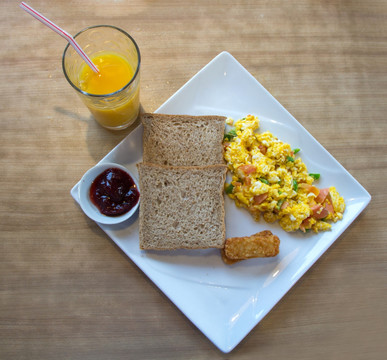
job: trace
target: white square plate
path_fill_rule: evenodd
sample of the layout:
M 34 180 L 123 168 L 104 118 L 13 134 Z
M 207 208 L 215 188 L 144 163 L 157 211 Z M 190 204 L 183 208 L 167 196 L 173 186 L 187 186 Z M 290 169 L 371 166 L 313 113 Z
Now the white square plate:
M 248 114 L 257 115 L 260 119 L 260 131 L 269 130 L 284 142 L 301 149 L 300 155 L 311 173 L 320 173 L 319 187 L 335 186 L 347 203 L 343 220 L 333 224 L 331 231 L 318 234 L 286 233 L 276 224 L 268 224 L 261 220 L 257 224 L 245 210 L 236 207 L 232 200 L 225 198 L 227 237 L 250 235 L 267 228 L 280 237 L 280 255 L 274 258 L 247 260 L 230 266 L 223 263 L 219 250 L 180 250 L 172 252 L 143 251 L 139 250 L 138 227 L 138 215 L 119 225 L 99 225 L 111 238 L 192 322 L 223 352 L 229 352 L 247 335 L 355 219 L 367 205 L 372 197 L 260 84 L 228 52 L 222 52 L 200 71 L 158 109 L 158 113 L 202 115 L 211 114 L 229 116 L 236 120 Z M 142 160 L 142 125 L 132 132 L 102 160 L 122 164 L 138 176 L 136 164 Z M 78 182 L 70 192 L 78 203 Z

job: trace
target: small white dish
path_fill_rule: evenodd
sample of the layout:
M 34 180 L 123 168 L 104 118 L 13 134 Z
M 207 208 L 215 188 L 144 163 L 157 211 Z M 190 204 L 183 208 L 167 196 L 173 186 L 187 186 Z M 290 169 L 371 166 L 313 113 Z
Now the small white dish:
M 82 209 L 87 216 L 91 219 L 99 223 L 104 224 L 116 224 L 121 223 L 130 218 L 136 211 L 139 205 L 140 200 L 138 200 L 134 207 L 130 210 L 122 215 L 118 216 L 109 216 L 102 214 L 99 210 L 93 203 L 90 198 L 90 189 L 91 185 L 96 178 L 106 170 L 110 168 L 117 168 L 127 173 L 133 180 L 139 192 L 138 183 L 136 179 L 127 168 L 119 164 L 107 162 L 98 164 L 87 171 L 83 176 L 79 184 L 78 190 L 79 192 L 79 203 Z

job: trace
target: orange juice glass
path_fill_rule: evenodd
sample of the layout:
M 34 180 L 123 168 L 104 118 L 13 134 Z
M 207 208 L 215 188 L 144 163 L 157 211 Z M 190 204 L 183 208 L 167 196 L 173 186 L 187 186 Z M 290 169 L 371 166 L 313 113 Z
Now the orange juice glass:
M 64 51 L 62 62 L 64 74 L 69 83 L 77 92 L 81 99 L 88 108 L 98 123 L 103 127 L 114 130 L 124 129 L 132 124 L 138 116 L 140 107 L 140 51 L 134 39 L 124 31 L 116 27 L 108 25 L 99 25 L 86 28 L 73 37 L 101 72 L 95 74 L 75 51 L 72 46 L 67 45 Z

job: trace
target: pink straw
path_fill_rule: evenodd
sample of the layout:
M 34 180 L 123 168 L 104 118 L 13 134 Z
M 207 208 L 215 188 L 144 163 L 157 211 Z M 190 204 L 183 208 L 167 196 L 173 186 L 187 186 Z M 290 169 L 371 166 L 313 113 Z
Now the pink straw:
M 45 17 L 24 2 L 20 3 L 20 7 L 41 22 L 63 37 L 73 46 L 76 51 L 83 59 L 95 73 L 99 73 L 98 69 L 92 62 L 73 37 L 68 33 L 62 29 Z

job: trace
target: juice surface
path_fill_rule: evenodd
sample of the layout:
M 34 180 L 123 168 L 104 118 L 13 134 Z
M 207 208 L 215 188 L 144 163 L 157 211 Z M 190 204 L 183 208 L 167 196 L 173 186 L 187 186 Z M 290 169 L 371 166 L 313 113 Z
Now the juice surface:
M 105 97 L 95 97 L 83 94 L 80 96 L 89 109 L 98 123 L 107 128 L 114 129 L 125 128 L 135 121 L 138 115 L 140 106 L 139 95 L 139 73 L 131 85 L 118 93 L 114 93 L 120 90 L 131 81 L 134 75 L 134 70 L 137 65 L 133 66 L 123 57 L 114 53 L 103 53 L 90 58 L 99 70 L 99 74 L 95 73 L 85 64 L 80 71 L 78 76 L 80 88 L 89 94 L 96 95 L 109 95 Z
M 79 75 L 79 78 L 81 89 L 86 92 L 92 94 L 100 95 L 112 93 L 121 89 L 131 80 L 134 74 L 134 71 L 132 67 L 124 58 L 117 54 L 111 53 L 102 53 L 91 58 L 92 62 L 95 64 L 99 71 L 99 74 L 94 73 L 89 66 L 85 65 L 82 69 Z

